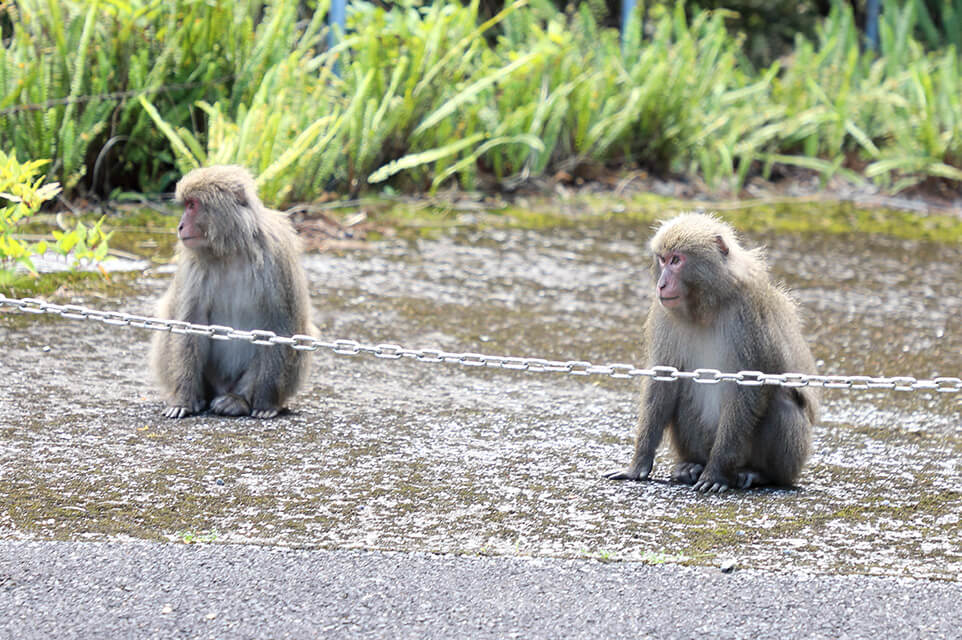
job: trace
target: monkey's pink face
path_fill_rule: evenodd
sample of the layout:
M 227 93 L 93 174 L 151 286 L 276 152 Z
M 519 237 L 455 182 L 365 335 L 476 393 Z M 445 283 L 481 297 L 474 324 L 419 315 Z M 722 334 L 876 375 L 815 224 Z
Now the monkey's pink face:
M 657 283 L 657 294 L 662 305 L 669 310 L 683 305 L 686 291 L 681 275 L 687 257 L 681 252 L 669 252 L 664 255 L 657 255 L 660 273 Z
M 178 234 L 179 238 L 185 247 L 192 249 L 203 247 L 207 244 L 206 232 L 203 225 L 203 216 L 198 202 L 195 199 L 189 198 L 184 201 L 184 212 L 178 227 Z

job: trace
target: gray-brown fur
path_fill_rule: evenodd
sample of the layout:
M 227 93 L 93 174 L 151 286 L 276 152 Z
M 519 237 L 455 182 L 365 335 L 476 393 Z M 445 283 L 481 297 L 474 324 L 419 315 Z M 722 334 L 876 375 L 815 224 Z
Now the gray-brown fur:
M 192 202 L 198 214 L 189 220 L 186 209 L 180 230 L 190 223 L 203 237 L 202 245 L 189 248 L 180 242 L 177 254 L 177 269 L 169 288 L 158 304 L 157 314 L 164 318 L 200 324 L 226 325 L 241 330 L 264 329 L 281 335 L 312 334 L 309 293 L 305 274 L 299 260 L 300 248 L 296 233 L 285 215 L 265 208 L 257 196 L 254 180 L 245 168 L 234 166 L 218 166 L 190 171 L 176 186 L 177 201 Z M 177 418 L 210 409 L 218 414 L 272 417 L 279 412 L 305 378 L 309 364 L 308 353 L 283 346 L 261 346 L 235 340 L 219 341 L 200 336 L 157 333 L 153 340 L 149 366 L 168 395 L 166 416 Z
M 656 280 L 661 270 L 659 257 L 678 253 L 686 256 L 680 279 L 685 293 L 683 304 L 667 309 L 656 295 L 646 319 L 645 334 L 648 366 L 667 365 L 690 371 L 701 367 L 729 371 L 753 370 L 769 373 L 815 373 L 815 363 L 803 338 L 795 303 L 781 287 L 771 283 L 762 251 L 742 249 L 731 227 L 710 215 L 684 214 L 662 224 L 650 242 Z M 646 479 L 651 471 L 656 450 L 667 428 L 678 461 L 671 478 L 693 485 L 696 490 L 717 492 L 761 484 L 789 485 L 795 482 L 809 454 L 811 427 L 818 417 L 818 393 L 810 387 L 744 386 L 728 382 L 708 385 L 686 380 L 663 382 L 643 378 L 639 420 L 633 459 L 627 468 L 607 474 L 612 479 Z

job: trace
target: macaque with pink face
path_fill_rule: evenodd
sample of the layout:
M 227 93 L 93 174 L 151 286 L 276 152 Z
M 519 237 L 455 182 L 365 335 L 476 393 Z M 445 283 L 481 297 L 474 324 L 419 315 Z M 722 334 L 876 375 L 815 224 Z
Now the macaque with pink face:
M 228 326 L 240 330 L 268 330 L 282 336 L 313 333 L 306 276 L 300 262 L 300 247 L 296 233 L 286 215 L 265 208 L 257 196 L 254 180 L 246 169 L 236 166 L 215 166 L 191 171 L 177 184 L 176 198 L 185 207 L 178 229 L 178 266 L 171 285 L 158 304 L 158 316 L 196 324 Z M 167 393 L 166 417 L 179 418 L 207 410 L 221 415 L 269 418 L 278 414 L 306 375 L 309 364 L 308 353 L 283 346 L 263 346 L 236 340 L 222 341 L 196 335 L 156 333 L 152 343 L 150 365 L 155 377 Z
M 742 249 L 731 226 L 711 215 L 688 213 L 662 223 L 650 242 L 656 293 L 645 324 L 647 366 L 666 365 L 690 372 L 698 368 L 735 372 L 746 370 L 767 373 L 815 373 L 815 363 L 802 334 L 796 306 L 783 288 L 770 282 L 763 251 Z M 642 379 L 640 411 L 633 458 L 628 467 L 606 474 L 609 479 L 647 480 L 652 468 L 656 450 L 667 428 L 677 461 L 671 476 L 673 481 L 688 484 L 700 492 L 723 492 L 732 487 L 743 488 L 764 484 L 791 485 L 797 478 L 809 454 L 812 424 L 817 420 L 819 399 L 816 389 L 808 387 L 744 386 L 727 381 L 709 385 L 685 379 L 667 382 Z

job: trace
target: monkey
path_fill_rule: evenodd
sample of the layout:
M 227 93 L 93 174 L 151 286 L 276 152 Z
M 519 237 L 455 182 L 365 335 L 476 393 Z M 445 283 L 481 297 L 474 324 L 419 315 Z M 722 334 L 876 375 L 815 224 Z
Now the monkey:
M 267 329 L 283 336 L 316 333 L 310 321 L 310 299 L 306 275 L 300 263 L 300 244 L 292 224 L 284 214 L 266 208 L 257 195 L 255 183 L 247 169 L 239 166 L 215 166 L 191 170 L 176 184 L 175 199 L 184 206 L 178 229 L 177 266 L 171 284 L 158 303 L 157 314 L 162 318 L 198 324 L 229 326 L 241 330 Z M 168 395 L 164 417 L 181 418 L 210 409 L 216 415 L 271 418 L 279 414 L 305 377 L 309 363 L 308 354 L 282 345 L 262 346 L 236 340 L 222 341 L 203 336 L 162 332 L 154 335 L 149 359 L 151 371 Z
M 729 372 L 758 371 L 765 373 L 815 373 L 815 363 L 803 335 L 796 304 L 781 285 L 771 283 L 764 249 L 742 249 L 731 226 L 710 214 L 686 213 L 660 224 L 649 244 L 656 295 L 648 312 L 644 328 L 648 366 L 665 365 L 684 370 L 708 368 Z M 671 473 L 672 482 L 688 484 L 700 492 L 722 493 L 730 488 L 744 489 L 760 485 L 792 486 L 809 455 L 812 425 L 818 420 L 819 396 L 815 388 L 766 385 L 745 387 L 725 380 L 717 384 L 698 383 L 689 379 L 662 382 L 643 377 L 633 459 L 626 468 L 605 474 L 611 480 L 646 480 L 652 470 L 655 453 L 667 428 L 677 461 Z

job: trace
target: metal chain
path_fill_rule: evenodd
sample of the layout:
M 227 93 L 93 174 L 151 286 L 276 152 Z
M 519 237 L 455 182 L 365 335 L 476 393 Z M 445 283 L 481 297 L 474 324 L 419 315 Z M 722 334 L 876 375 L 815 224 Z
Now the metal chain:
M 12 307 L 26 313 L 53 314 L 69 319 L 100 321 L 108 325 L 127 326 L 174 333 L 205 336 L 215 340 L 239 340 L 261 345 L 284 345 L 297 350 L 316 351 L 323 348 L 339 355 L 368 354 L 385 359 L 413 358 L 420 362 L 453 364 L 532 372 L 557 372 L 580 376 L 597 375 L 620 379 L 648 377 L 656 381 L 692 380 L 701 384 L 716 384 L 726 381 L 746 386 L 772 385 L 790 387 L 808 386 L 844 389 L 890 389 L 902 391 L 920 390 L 953 393 L 962 391 L 962 379 L 955 377 L 938 377 L 931 379 L 919 379 L 909 376 L 886 377 L 827 375 L 796 373 L 767 374 L 757 371 L 723 372 L 717 369 L 701 368 L 690 371 L 682 371 L 674 367 L 661 365 L 650 368 L 639 368 L 629 364 L 595 364 L 585 361 L 563 361 L 535 358 L 449 352 L 436 349 L 410 349 L 394 344 L 366 344 L 351 340 L 324 341 L 308 335 L 280 336 L 269 330 L 240 330 L 220 325 L 203 325 L 113 311 L 102 311 L 75 305 L 59 305 L 31 298 L 11 299 L 0 293 L 0 307 Z

